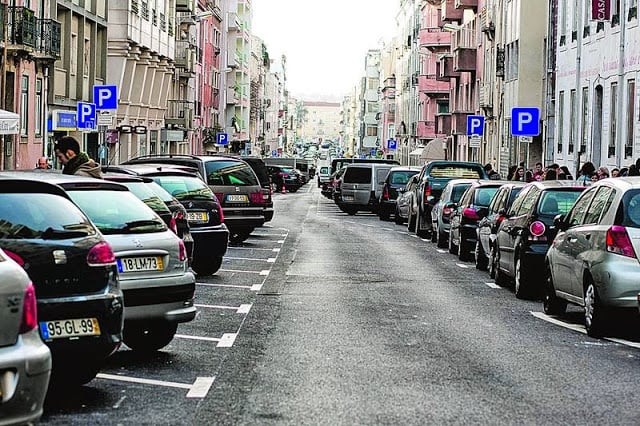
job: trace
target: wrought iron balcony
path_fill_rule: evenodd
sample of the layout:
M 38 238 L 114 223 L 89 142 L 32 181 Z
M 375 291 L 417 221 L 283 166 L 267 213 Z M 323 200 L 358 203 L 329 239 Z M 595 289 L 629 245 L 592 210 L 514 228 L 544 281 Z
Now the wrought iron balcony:
M 55 60 L 60 58 L 61 48 L 61 24 L 55 20 L 49 19 L 36 19 L 36 57 L 42 59 Z
M 7 6 L 7 26 L 8 48 L 10 49 L 14 46 L 15 50 L 25 49 L 25 47 L 30 48 L 34 48 L 36 44 L 36 19 L 34 11 L 26 7 L 20 6 Z

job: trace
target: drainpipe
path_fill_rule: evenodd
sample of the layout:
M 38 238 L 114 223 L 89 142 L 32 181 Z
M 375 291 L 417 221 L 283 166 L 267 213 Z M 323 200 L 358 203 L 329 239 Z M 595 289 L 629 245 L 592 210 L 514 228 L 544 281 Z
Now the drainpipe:
M 620 9 L 618 12 L 620 27 L 619 59 L 618 70 L 618 93 L 616 117 L 617 124 L 616 144 L 617 148 L 616 165 L 619 169 L 622 163 L 622 159 L 624 156 L 624 141 L 622 137 L 621 126 L 623 122 L 623 101 L 624 65 L 625 54 L 624 56 L 626 33 L 626 0 L 620 0 Z
M 581 136 L 578 131 L 580 127 L 578 125 L 581 121 L 583 117 L 578 115 L 579 107 L 581 99 L 577 96 L 581 95 L 581 57 L 584 27 L 584 23 L 580 18 L 579 22 L 583 25 L 576 25 L 577 33 L 576 69 L 575 87 L 576 91 L 575 102 L 573 106 L 573 116 L 576 122 L 575 125 L 575 132 L 570 132 L 574 134 L 574 156 L 575 156 L 573 169 L 577 171 L 580 167 L 579 161 L 580 157 L 580 149 L 582 141 Z M 577 141 L 577 155 L 576 152 L 576 148 L 575 144 Z M 584 18 L 584 13 L 579 14 Z M 586 123 L 582 123 L 582 127 L 586 125 Z M 577 9 L 574 13 L 579 13 Z M 570 124 L 574 127 L 574 122 Z

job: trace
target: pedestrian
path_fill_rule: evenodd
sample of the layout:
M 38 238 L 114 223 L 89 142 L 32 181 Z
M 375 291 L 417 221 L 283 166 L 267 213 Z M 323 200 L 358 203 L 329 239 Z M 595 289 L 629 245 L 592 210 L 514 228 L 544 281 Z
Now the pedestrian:
M 98 178 L 102 178 L 100 165 L 93 160 L 84 152 L 80 151 L 80 146 L 77 140 L 70 136 L 64 136 L 55 143 L 55 153 L 58 159 L 64 165 L 62 174 L 84 176 Z
M 566 180 L 566 176 L 564 171 L 562 168 L 558 168 L 556 173 L 557 177 L 557 180 Z
M 635 164 L 633 164 L 629 166 L 627 177 L 628 176 L 639 176 L 640 174 L 640 172 Z
M 41 169 L 45 170 L 47 169 L 51 169 L 52 167 L 49 163 L 49 161 L 47 157 L 40 157 L 37 162 L 36 167 L 36 169 Z
M 507 180 L 511 181 L 512 179 L 513 181 L 513 177 L 517 169 L 517 166 L 513 165 L 509 167 L 507 176 Z
M 484 167 L 484 169 L 486 173 L 488 178 L 492 180 L 500 180 L 500 174 L 494 170 L 491 163 L 487 163 Z
M 602 166 L 600 167 L 599 167 L 597 171 L 598 179 L 600 180 L 604 179 L 609 178 L 610 175 L 607 167 Z
M 534 176 L 534 172 L 530 170 L 527 170 L 525 173 L 525 182 L 529 183 L 531 182 L 535 182 L 536 180 Z
M 544 173 L 543 166 L 541 162 L 537 162 L 534 169 L 533 176 L 536 181 L 542 181 L 544 177 Z
M 619 172 L 620 172 L 618 168 L 613 168 L 611 171 L 611 177 L 614 178 L 619 176 Z
M 582 166 L 580 170 L 580 176 L 576 180 L 577 184 L 585 186 L 590 185 L 591 181 L 591 177 L 595 171 L 595 167 L 592 162 L 586 161 Z
M 625 177 L 629 175 L 629 168 L 625 167 L 622 167 L 619 172 L 618 175 L 618 177 Z M 634 165 L 633 165 L 634 167 L 636 166 Z
M 548 168 L 545 174 L 544 180 L 546 181 L 553 180 L 557 180 L 557 173 L 555 169 L 550 167 L 551 168 Z
M 568 167 L 566 166 L 561 166 L 560 168 L 564 173 L 565 179 L 568 180 L 572 180 L 574 179 Z
M 511 180 L 514 181 L 524 181 L 524 179 L 525 171 L 523 166 L 520 166 L 519 168 L 518 166 Z
M 595 183 L 596 182 L 599 180 L 599 176 L 597 172 L 595 172 L 591 175 L 590 179 L 591 183 Z

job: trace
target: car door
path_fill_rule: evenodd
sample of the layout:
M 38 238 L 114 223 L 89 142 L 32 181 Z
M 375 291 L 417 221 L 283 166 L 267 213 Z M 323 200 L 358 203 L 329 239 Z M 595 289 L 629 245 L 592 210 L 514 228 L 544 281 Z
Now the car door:
M 522 201 L 518 206 L 517 210 L 512 209 L 512 213 L 508 218 L 503 221 L 503 238 L 500 249 L 500 266 L 512 276 L 515 262 L 514 253 L 520 237 L 525 226 L 527 226 L 527 219 L 537 201 L 541 191 L 536 186 L 531 186 L 523 195 Z
M 514 224 L 515 217 L 531 187 L 524 189 L 517 197 L 507 212 L 504 219 L 499 225 L 496 236 L 496 244 L 500 253 L 499 266 L 501 269 L 505 263 L 504 260 L 505 253 L 509 250 L 510 238 L 510 234 Z
M 442 195 L 439 201 L 435 205 L 431 212 L 432 219 L 432 223 L 437 227 L 438 217 L 442 212 L 443 206 L 449 202 L 451 191 L 452 185 L 447 185 L 443 191 Z
M 479 221 L 478 226 L 478 239 L 485 253 L 490 253 L 490 237 L 492 233 L 492 229 L 493 225 L 496 221 L 498 214 L 508 196 L 508 187 L 503 187 L 498 192 L 490 204 L 488 210 L 488 214 Z
M 474 199 L 476 187 L 474 186 L 469 187 L 462 196 L 458 204 L 451 214 L 450 225 L 450 237 L 455 245 L 459 245 L 460 234 L 460 230 L 462 215 L 463 210 L 470 205 Z

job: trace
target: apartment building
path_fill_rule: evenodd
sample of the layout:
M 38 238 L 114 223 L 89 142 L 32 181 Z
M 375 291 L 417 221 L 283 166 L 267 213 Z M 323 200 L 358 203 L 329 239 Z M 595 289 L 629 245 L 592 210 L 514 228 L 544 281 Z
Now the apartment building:
M 380 106 L 380 76 L 381 54 L 380 50 L 369 50 L 366 55 L 365 60 L 365 74 L 362 82 L 359 99 L 360 107 L 360 119 L 361 125 L 359 135 L 359 154 L 364 155 L 368 155 L 382 148 L 378 125 Z
M 389 141 L 396 142 L 396 100 L 396 58 L 395 54 L 396 38 L 382 49 L 381 54 L 380 78 L 381 84 L 380 109 L 379 115 L 379 131 L 382 143 L 382 148 L 386 156 L 395 159 L 397 148 L 389 147 Z
M 356 137 L 359 131 L 356 121 L 356 113 L 357 95 L 358 90 L 355 86 L 346 97 L 344 97 L 340 105 L 340 122 L 339 139 L 340 145 L 347 156 L 353 156 L 357 148 Z
M 558 5 L 557 40 L 557 76 L 555 96 L 556 131 L 553 152 L 554 161 L 577 167 L 585 161 L 591 161 L 597 166 L 620 167 L 634 162 L 640 151 L 638 136 L 638 101 L 636 81 L 640 66 L 640 53 L 637 48 L 640 44 L 640 30 L 638 26 L 637 0 L 620 0 L 611 2 L 611 16 L 592 16 L 590 4 L 569 2 L 565 0 L 560 0 Z
M 304 141 L 313 142 L 318 142 L 325 139 L 333 140 L 338 139 L 341 129 L 341 112 L 342 104 L 338 102 L 310 101 L 303 101 L 302 106 L 306 111 L 306 119 L 302 125 L 301 136 Z

